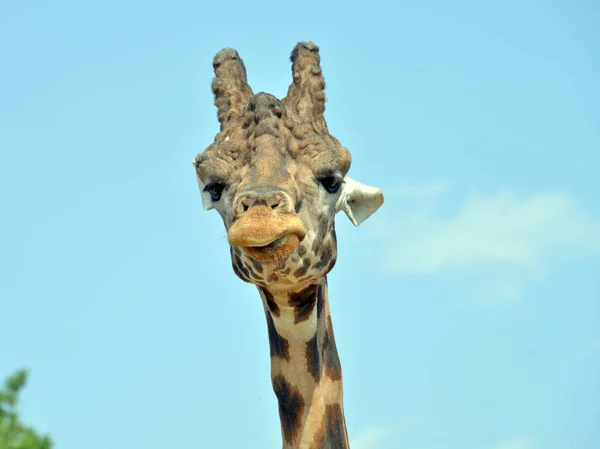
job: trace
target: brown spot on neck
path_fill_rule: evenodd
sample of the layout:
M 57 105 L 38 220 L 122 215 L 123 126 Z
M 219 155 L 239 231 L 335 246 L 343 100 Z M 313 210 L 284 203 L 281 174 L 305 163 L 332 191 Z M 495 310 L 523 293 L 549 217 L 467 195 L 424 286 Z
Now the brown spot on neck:
M 313 439 L 313 445 L 311 449 L 349 449 L 349 445 L 343 410 L 340 404 L 326 405 L 323 423 L 319 432 Z
M 295 323 L 297 324 L 308 319 L 312 312 L 317 302 L 317 291 L 318 285 L 314 284 L 307 287 L 299 292 L 290 294 L 289 297 L 289 305 L 294 307 Z
M 278 400 L 279 406 L 279 411 L 283 437 L 288 444 L 292 444 L 296 438 L 301 427 L 304 408 L 304 401 L 298 390 L 294 387 L 281 375 L 277 375 L 272 380 L 273 388 Z
M 278 334 L 274 324 L 273 319 L 271 315 L 267 309 L 266 313 L 267 325 L 269 342 L 270 354 L 271 358 L 280 358 L 288 361 L 290 360 L 289 347 L 289 342 Z
M 279 307 L 275 301 L 273 295 L 264 287 L 259 287 L 260 292 L 261 291 L 265 298 L 269 311 L 276 317 L 280 316 L 280 311 Z
M 323 344 L 323 351 L 325 371 L 328 376 L 333 380 L 341 380 L 342 376 L 341 364 L 339 358 L 337 347 L 335 342 L 332 323 L 330 314 L 328 315 Z
M 319 352 L 318 336 L 316 335 L 307 342 L 306 353 L 306 362 L 307 370 L 313 378 L 317 384 L 320 380 L 321 374 L 321 365 L 322 367 L 321 358 Z

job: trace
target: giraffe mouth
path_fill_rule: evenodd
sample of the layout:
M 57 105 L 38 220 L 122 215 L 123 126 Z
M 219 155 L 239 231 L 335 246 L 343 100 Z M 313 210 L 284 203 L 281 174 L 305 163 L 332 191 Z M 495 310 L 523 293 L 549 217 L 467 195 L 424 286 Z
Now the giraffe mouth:
M 228 239 L 231 246 L 238 247 L 252 258 L 259 262 L 269 264 L 276 263 L 284 260 L 292 254 L 298 247 L 300 242 L 307 233 L 299 216 L 295 214 L 284 214 L 273 212 L 270 208 L 263 206 L 254 206 L 231 225 L 228 234 Z
M 289 235 L 285 235 L 264 246 L 253 246 L 252 248 L 256 249 L 257 250 L 273 250 L 277 245 L 285 243 L 291 236 Z
M 241 249 L 252 258 L 263 263 L 275 263 L 284 260 L 296 250 L 299 245 L 300 240 L 296 234 L 288 234 L 278 238 L 264 246 L 242 246 Z

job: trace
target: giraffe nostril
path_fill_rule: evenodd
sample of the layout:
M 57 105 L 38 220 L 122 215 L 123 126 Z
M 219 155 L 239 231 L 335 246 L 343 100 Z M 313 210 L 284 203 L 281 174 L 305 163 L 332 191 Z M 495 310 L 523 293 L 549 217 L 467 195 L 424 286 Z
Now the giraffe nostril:
M 235 207 L 234 214 L 238 217 L 246 213 L 255 206 L 259 206 L 269 208 L 274 213 L 283 212 L 287 211 L 289 204 L 291 204 L 284 194 L 279 191 L 273 192 L 273 189 L 261 188 L 257 188 L 256 191 L 250 191 L 244 192 L 240 198 L 235 201 Z
M 283 205 L 283 201 L 281 197 L 276 197 L 278 198 L 273 198 L 270 202 L 270 206 L 272 210 L 274 210 L 281 207 Z

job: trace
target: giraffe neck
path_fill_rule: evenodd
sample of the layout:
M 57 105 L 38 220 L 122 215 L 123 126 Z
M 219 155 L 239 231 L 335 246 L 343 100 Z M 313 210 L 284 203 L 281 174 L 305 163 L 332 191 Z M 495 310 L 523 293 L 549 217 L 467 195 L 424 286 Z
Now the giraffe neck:
M 259 287 L 266 314 L 270 347 L 272 384 L 278 400 L 283 442 L 283 449 L 309 449 L 326 448 L 345 449 L 349 448 L 343 408 L 341 367 L 335 342 L 327 295 L 327 282 L 325 276 L 318 284 L 308 285 L 302 290 L 294 293 L 284 292 L 274 293 Z

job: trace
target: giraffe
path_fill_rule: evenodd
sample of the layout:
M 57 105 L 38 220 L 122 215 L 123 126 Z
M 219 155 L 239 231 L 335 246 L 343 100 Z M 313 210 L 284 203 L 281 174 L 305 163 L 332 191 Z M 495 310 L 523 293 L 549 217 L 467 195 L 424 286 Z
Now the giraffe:
M 283 101 L 263 92 L 254 94 L 247 81 L 245 65 L 235 49 L 225 48 L 217 53 L 213 61 L 215 75 L 212 84 L 220 130 L 212 144 L 195 158 L 194 166 L 204 208 L 217 210 L 223 220 L 227 233 L 233 269 L 238 278 L 257 286 L 265 312 L 270 351 L 272 387 L 277 398 L 284 449 L 349 449 L 342 397 L 342 373 L 334 336 L 328 298 L 327 276 L 337 260 L 337 245 L 334 222 L 335 214 L 342 209 L 356 227 L 383 204 L 383 194 L 379 189 L 361 184 L 347 176 L 351 161 L 350 153 L 329 133 L 325 118 L 325 84 L 320 65 L 319 49 L 313 42 L 299 42 L 291 53 L 293 80 Z

